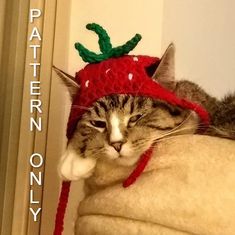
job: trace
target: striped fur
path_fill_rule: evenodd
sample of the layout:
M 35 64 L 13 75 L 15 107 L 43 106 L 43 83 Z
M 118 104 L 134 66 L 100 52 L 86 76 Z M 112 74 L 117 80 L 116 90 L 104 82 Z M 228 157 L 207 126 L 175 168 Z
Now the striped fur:
M 135 97 L 127 95 L 112 95 L 98 100 L 82 117 L 78 123 L 75 133 L 69 144 L 77 153 L 80 158 L 89 158 L 113 160 L 118 164 L 125 165 L 132 165 L 136 163 L 142 153 L 146 151 L 154 142 L 158 141 L 165 136 L 169 136 L 173 134 L 192 133 L 196 130 L 198 121 L 196 116 L 190 111 L 183 110 L 177 107 L 172 106 L 160 100 L 154 100 L 144 97 Z

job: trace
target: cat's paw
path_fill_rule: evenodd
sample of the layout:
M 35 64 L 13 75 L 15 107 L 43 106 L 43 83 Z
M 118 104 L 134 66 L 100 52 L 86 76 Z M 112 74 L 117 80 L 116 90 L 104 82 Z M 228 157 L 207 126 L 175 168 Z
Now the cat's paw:
M 68 149 L 67 149 L 65 153 L 62 157 L 59 165 L 58 170 L 60 177 L 64 180 L 68 180 L 73 181 L 90 177 L 92 174 L 94 170 L 96 164 L 96 160 L 92 158 L 83 158 L 78 155 L 74 150 Z

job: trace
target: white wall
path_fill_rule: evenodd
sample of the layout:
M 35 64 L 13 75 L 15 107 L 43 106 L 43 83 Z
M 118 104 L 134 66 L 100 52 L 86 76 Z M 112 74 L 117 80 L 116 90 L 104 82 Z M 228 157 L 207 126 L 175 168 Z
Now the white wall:
M 235 1 L 227 0 L 164 0 L 163 27 L 163 37 L 162 44 L 164 49 L 169 42 L 173 41 L 176 46 L 176 74 L 178 78 L 184 78 L 195 81 L 201 85 L 214 96 L 222 96 L 228 91 L 235 91 L 235 5 Z
M 69 54 L 68 67 L 71 74 L 80 69 L 83 63 L 77 52 L 74 48 L 74 43 L 78 41 L 85 45 L 89 49 L 99 53 L 97 35 L 85 28 L 86 24 L 94 22 L 103 26 L 108 32 L 111 38 L 111 42 L 115 46 L 121 45 L 125 42 L 133 37 L 136 33 L 140 33 L 143 37 L 137 47 L 133 50 L 132 54 L 140 54 L 159 55 L 161 50 L 162 24 L 163 0 L 121 0 L 117 1 L 103 0 L 71 0 L 70 28 L 69 39 Z

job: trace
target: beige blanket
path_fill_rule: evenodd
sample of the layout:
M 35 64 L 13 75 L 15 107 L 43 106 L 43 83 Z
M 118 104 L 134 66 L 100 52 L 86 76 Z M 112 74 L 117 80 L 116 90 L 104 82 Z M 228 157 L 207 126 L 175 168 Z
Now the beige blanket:
M 194 135 L 184 135 L 158 144 L 154 154 L 145 171 L 140 177 L 135 184 L 126 189 L 122 187 L 120 182 L 129 175 L 132 169 L 128 168 L 115 167 L 109 164 L 101 162 L 97 165 L 95 176 L 88 180 L 87 184 L 90 186 L 90 195 L 85 198 L 80 204 L 78 211 L 78 218 L 76 228 L 76 235 L 181 235 L 235 235 L 235 141 L 213 137 Z

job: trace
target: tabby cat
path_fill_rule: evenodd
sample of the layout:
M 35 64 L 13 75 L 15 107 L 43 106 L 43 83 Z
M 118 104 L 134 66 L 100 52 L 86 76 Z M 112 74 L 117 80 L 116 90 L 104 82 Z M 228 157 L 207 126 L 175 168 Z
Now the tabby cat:
M 141 155 L 154 143 L 158 142 L 170 137 L 190 133 L 194 133 L 201 128 L 197 115 L 192 110 L 184 110 L 178 107 L 170 105 L 162 100 L 154 100 L 150 98 L 142 97 L 136 97 L 128 95 L 111 95 L 111 96 L 100 98 L 92 107 L 88 108 L 77 124 L 76 130 L 71 140 L 69 140 L 68 146 L 59 166 L 59 171 L 62 177 L 69 180 L 75 180 L 88 177 L 91 175 L 97 160 L 101 158 L 106 159 L 120 165 L 130 166 L 136 163 Z M 230 95 L 221 100 L 212 97 L 197 85 L 189 81 L 175 81 L 174 68 L 174 59 L 175 49 L 172 43 L 167 49 L 163 56 L 159 65 L 154 66 L 147 71 L 153 79 L 164 87 L 175 92 L 178 97 L 187 99 L 200 104 L 210 113 L 211 119 L 211 125 L 206 134 L 225 137 L 235 139 L 235 95 Z M 72 98 L 79 88 L 78 85 L 74 82 L 72 77 L 56 69 L 56 71 L 68 88 Z

